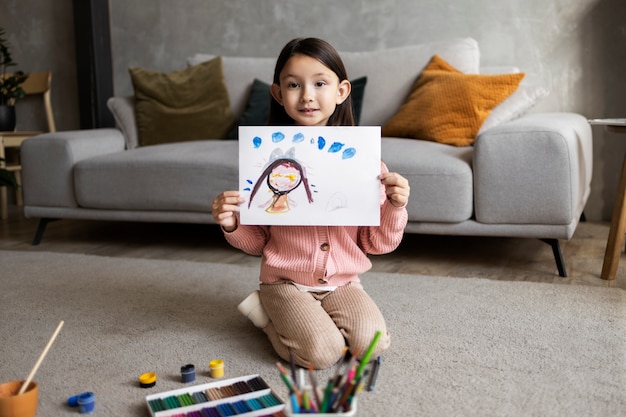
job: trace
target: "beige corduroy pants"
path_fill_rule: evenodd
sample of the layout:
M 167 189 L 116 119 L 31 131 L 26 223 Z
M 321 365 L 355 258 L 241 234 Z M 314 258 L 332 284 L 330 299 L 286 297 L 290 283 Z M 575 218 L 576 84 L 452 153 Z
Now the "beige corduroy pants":
M 264 330 L 277 353 L 284 361 L 290 361 L 290 350 L 298 366 L 306 367 L 310 364 L 316 369 L 326 369 L 341 359 L 344 348 L 347 345 L 352 353 L 358 352 L 358 356 L 362 356 L 368 348 L 377 331 L 381 331 L 382 335 L 372 357 L 382 354 L 390 345 L 390 338 L 383 316 L 376 304 L 364 290 L 360 283 L 351 283 L 328 292 L 303 292 L 288 281 L 274 284 L 261 284 L 260 289 L 261 302 L 271 322 Z

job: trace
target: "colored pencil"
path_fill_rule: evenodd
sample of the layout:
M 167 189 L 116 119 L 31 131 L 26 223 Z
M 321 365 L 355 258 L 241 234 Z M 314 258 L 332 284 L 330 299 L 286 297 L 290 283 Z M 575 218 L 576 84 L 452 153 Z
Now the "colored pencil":
M 309 363 L 308 367 L 309 373 L 309 377 L 317 409 L 320 409 L 321 405 L 321 403 L 318 392 L 316 380 L 314 374 L 314 370 L 312 364 Z

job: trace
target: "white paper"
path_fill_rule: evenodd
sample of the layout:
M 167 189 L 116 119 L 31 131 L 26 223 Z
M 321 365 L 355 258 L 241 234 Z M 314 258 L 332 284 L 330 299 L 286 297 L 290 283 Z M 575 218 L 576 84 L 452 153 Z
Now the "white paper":
M 240 208 L 240 220 L 242 224 L 267 225 L 370 225 L 380 225 L 380 196 L 381 136 L 379 126 L 357 127 L 334 126 L 314 127 L 290 126 L 240 126 L 239 131 L 239 190 L 246 201 Z

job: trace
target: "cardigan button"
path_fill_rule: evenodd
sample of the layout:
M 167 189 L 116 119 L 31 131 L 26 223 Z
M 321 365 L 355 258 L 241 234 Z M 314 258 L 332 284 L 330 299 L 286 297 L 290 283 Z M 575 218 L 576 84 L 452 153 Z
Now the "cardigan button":
M 331 246 L 327 243 L 323 243 L 320 247 L 321 250 L 324 251 L 328 251 L 330 247 Z

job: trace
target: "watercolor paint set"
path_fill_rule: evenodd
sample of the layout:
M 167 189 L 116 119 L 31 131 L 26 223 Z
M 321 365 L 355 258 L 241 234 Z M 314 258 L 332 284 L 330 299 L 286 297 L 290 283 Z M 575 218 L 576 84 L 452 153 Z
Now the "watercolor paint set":
M 249 375 L 200 385 L 196 385 L 146 396 L 146 403 L 152 417 L 212 417 L 235 416 L 250 417 L 261 416 L 284 417 L 285 404 L 259 375 Z

